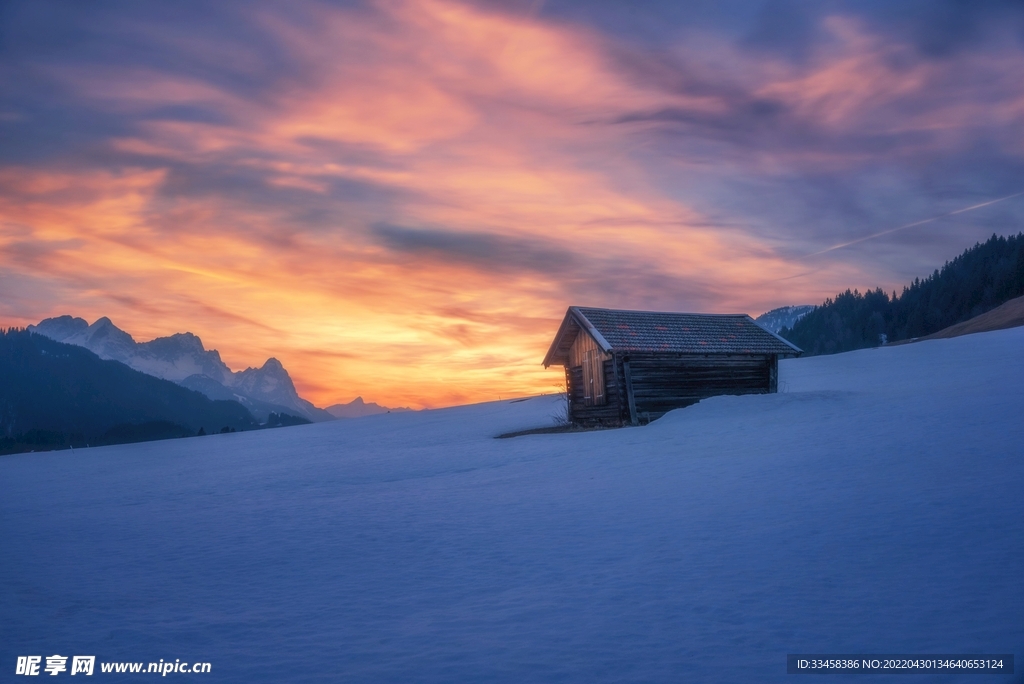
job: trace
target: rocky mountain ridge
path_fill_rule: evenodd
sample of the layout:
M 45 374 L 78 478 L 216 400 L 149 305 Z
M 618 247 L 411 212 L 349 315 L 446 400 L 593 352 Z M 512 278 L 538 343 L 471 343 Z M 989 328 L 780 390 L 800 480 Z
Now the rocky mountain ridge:
M 287 371 L 277 359 L 271 357 L 259 368 L 249 368 L 235 372 L 224 363 L 217 350 L 207 350 L 199 337 L 189 332 L 179 333 L 138 344 L 127 332 L 120 329 L 105 316 L 90 324 L 82 318 L 65 315 L 46 319 L 27 329 L 57 341 L 84 347 L 104 359 L 119 361 L 138 371 L 161 378 L 200 392 L 212 399 L 231 399 L 243 404 L 260 420 L 266 420 L 270 413 L 285 413 L 317 421 L 333 420 L 334 416 L 299 396 Z

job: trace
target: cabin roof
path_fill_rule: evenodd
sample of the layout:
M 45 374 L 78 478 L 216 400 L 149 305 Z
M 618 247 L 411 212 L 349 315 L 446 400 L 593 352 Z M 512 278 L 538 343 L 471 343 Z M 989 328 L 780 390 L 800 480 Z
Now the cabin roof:
M 568 351 L 580 329 L 586 330 L 605 352 L 659 352 L 693 354 L 715 354 L 800 355 L 802 350 L 779 336 L 761 327 L 747 314 L 702 314 L 619 310 L 570 306 L 543 362 L 544 366 L 568 363 Z

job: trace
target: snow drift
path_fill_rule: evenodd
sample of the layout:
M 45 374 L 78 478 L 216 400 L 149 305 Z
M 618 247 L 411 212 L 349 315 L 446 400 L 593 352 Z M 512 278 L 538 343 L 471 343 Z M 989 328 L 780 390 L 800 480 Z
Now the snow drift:
M 279 430 L 0 458 L 0 534 L 6 557 L 0 567 L 0 667 L 13 668 L 16 655 L 95 654 L 98 661 L 211 661 L 207 682 L 527 682 L 784 682 L 788 653 L 1023 653 L 1024 615 L 1024 328 L 995 332 L 781 363 L 780 394 L 712 398 L 641 428 L 494 439 L 497 434 L 544 425 L 560 409 L 557 397 L 377 416 Z M 975 681 L 973 675 L 930 676 L 928 682 Z M 871 682 L 906 682 L 906 677 L 873 675 Z

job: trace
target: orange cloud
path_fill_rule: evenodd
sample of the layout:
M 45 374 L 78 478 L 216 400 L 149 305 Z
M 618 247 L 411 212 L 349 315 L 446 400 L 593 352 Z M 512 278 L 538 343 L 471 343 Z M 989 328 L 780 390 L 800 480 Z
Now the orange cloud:
M 49 315 L 108 316 L 140 340 L 189 329 L 235 368 L 258 365 L 269 355 L 282 359 L 302 393 L 320 406 L 361 396 L 389 405 L 434 406 L 550 391 L 562 378 L 539 363 L 567 304 L 759 312 L 776 305 L 818 301 L 864 276 L 864 268 L 840 262 L 818 271 L 786 257 L 786 244 L 753 231 L 740 219 L 709 216 L 643 163 L 651 121 L 616 124 L 641 111 L 709 119 L 730 114 L 727 94 L 637 80 L 612 58 L 607 38 L 584 29 L 443 0 L 395 0 L 362 11 L 299 6 L 302 22 L 264 14 L 256 20 L 309 75 L 255 96 L 156 68 L 60 70 L 59 78 L 95 108 L 139 118 L 103 142 L 122 161 L 115 169 L 0 167 L 0 268 L 23 277 L 44 277 L 59 293 L 9 321 L 24 324 Z M 837 18 L 828 23 L 844 49 L 809 72 L 775 63 L 748 64 L 756 96 L 785 102 L 798 114 L 837 128 L 928 83 L 926 68 L 897 72 L 886 63 L 886 48 L 856 25 Z M 162 117 L 161 110 L 187 106 L 219 115 L 186 119 Z M 670 168 L 694 173 L 705 161 L 678 157 Z M 766 152 L 748 165 L 774 163 Z

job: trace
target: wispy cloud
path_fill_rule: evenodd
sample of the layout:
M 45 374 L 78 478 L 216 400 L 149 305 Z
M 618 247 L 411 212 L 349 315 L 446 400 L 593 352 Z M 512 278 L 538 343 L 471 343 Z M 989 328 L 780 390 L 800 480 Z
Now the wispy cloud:
M 1011 202 L 963 214 L 956 209 L 1015 192 L 1024 167 L 1024 101 L 1015 77 L 1024 67 L 1024 51 L 1011 34 L 1017 13 L 987 5 L 953 22 L 854 7 L 770 3 L 761 9 L 715 12 L 677 4 L 651 5 L 639 16 L 612 5 L 471 4 L 451 0 L 384 0 L 362 4 L 219 4 L 197 28 L 191 5 L 162 8 L 98 6 L 54 16 L 33 4 L 10 10 L 2 30 L 9 57 L 0 69 L 0 285 L 6 324 L 26 324 L 52 314 L 108 315 L 140 339 L 187 329 L 197 333 L 235 366 L 257 365 L 274 354 L 292 371 L 301 390 L 323 404 L 363 395 L 389 404 L 436 405 L 548 390 L 556 380 L 538 364 L 567 304 L 757 313 L 775 305 L 818 301 L 848 286 L 894 286 L 931 268 L 987 233 L 1017 229 L 1023 211 Z M 888 230 L 943 213 L 943 231 Z M 808 271 L 800 258 L 813 252 L 828 266 Z

